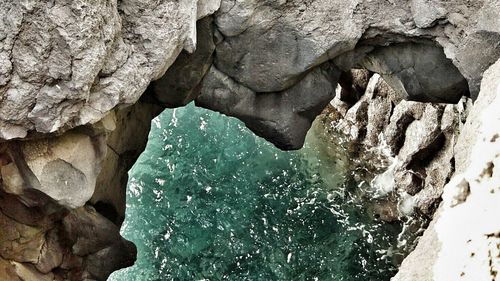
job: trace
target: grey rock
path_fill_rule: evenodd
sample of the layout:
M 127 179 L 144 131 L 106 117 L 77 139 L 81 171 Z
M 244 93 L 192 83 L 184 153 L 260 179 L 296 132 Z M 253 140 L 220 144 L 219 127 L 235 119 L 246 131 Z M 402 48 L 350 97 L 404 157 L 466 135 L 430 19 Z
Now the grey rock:
M 443 19 L 447 13 L 446 9 L 437 1 L 425 0 L 412 0 L 410 6 L 411 4 L 411 9 L 414 20 L 417 27 L 422 28 L 426 28 L 430 27 L 435 24 L 437 20 Z
M 424 44 L 407 44 L 397 44 L 377 49 L 367 55 L 360 64 L 372 71 L 379 73 L 392 88 L 407 100 L 434 102 L 456 103 L 464 95 L 468 93 L 468 86 L 465 79 L 440 48 L 435 46 Z
M 354 69 L 342 73 L 339 80 L 339 84 L 342 88 L 340 95 L 340 100 L 349 104 L 353 105 L 364 95 L 370 79 L 371 75 L 369 71 L 361 69 Z
M 145 149 L 151 125 L 151 120 L 163 110 L 163 107 L 158 104 L 155 99 L 151 98 L 153 92 L 148 92 L 143 96 L 139 102 L 129 107 L 119 109 L 111 113 L 102 121 L 93 126 L 98 131 L 105 131 L 106 141 L 106 152 L 101 164 L 101 168 L 96 180 L 95 190 L 89 203 L 93 205 L 98 212 L 117 225 L 121 225 L 125 217 L 125 209 L 126 189 L 128 178 L 128 172 L 139 156 Z
M 64 206 L 71 208 L 76 208 L 84 205 L 92 196 L 94 192 L 96 180 L 102 159 L 104 156 L 104 150 L 99 144 L 99 137 L 92 138 L 86 134 L 72 132 L 58 138 L 50 138 L 23 142 L 21 146 L 27 166 L 23 167 L 17 166 L 18 169 L 29 169 L 35 178 L 35 186 L 30 187 L 40 190 Z M 23 181 L 27 182 L 31 181 L 23 175 Z
M 186 105 L 197 97 L 200 93 L 200 83 L 202 79 L 208 71 L 212 63 L 212 54 L 215 49 L 215 45 L 213 41 L 213 33 L 212 18 L 208 17 L 197 22 L 198 45 L 195 52 L 192 55 L 184 51 L 179 55 L 175 62 L 160 79 L 152 82 L 151 86 L 155 96 L 158 100 L 168 107 L 178 107 Z
M 362 25 L 352 17 L 356 6 L 355 1 L 309 1 L 305 3 L 299 0 L 287 1 L 241 1 L 223 0 L 219 11 L 216 15 L 216 23 L 221 33 L 225 36 L 225 40 L 217 46 L 215 64 L 219 70 L 225 73 L 241 84 L 256 92 L 272 92 L 281 91 L 288 88 L 301 79 L 302 75 L 310 69 L 344 52 L 354 49 L 356 43 L 362 34 Z
M 278 147 L 287 150 L 301 148 L 305 140 L 305 136 L 311 125 L 314 118 L 318 115 L 334 96 L 334 90 L 340 71 L 326 64 L 321 67 L 316 68 L 305 76 L 301 81 L 291 88 L 282 92 L 261 94 L 257 93 L 234 81 L 213 66 L 203 82 L 202 94 L 196 100 L 196 105 L 220 112 L 227 115 L 236 117 L 244 122 L 256 134 L 267 139 Z
M 459 138 L 454 152 L 457 163 L 457 172 L 444 189 L 443 200 L 431 224 L 420 239 L 416 249 L 403 261 L 398 273 L 391 281 L 401 281 L 440 280 L 446 279 L 459 280 L 495 280 L 493 268 L 497 269 L 498 257 L 490 254 L 492 250 L 499 245 L 498 232 L 500 228 L 497 218 L 498 214 L 499 190 L 499 178 L 498 165 L 500 152 L 498 123 L 499 117 L 500 61 L 496 61 L 485 73 L 481 86 L 481 91 L 477 99 Z
M 423 188 L 423 182 L 422 178 L 415 173 L 411 171 L 407 170 L 402 170 L 404 171 L 399 171 L 395 173 L 395 181 L 400 189 L 404 190 L 408 194 L 413 196 L 420 192 Z
M 386 129 L 384 133 L 386 142 L 389 147 L 394 155 L 398 154 L 404 142 L 404 133 L 411 122 L 415 120 L 420 119 L 423 113 L 425 108 L 425 104 L 417 102 L 412 102 L 402 101 L 395 106 L 393 114 L 391 115 L 390 122 Z
M 221 0 L 198 0 L 197 3 L 197 19 L 200 19 L 212 14 L 217 11 L 220 7 L 221 3 Z
M 97 4 L 91 1 L 76 2 L 70 1 L 47 3 L 33 0 L 22 2 L 8 0 L 0 4 L 2 16 L 0 59 L 0 92 L 4 97 L 0 105 L 0 135 L 3 139 L 22 138 L 30 131 L 46 133 L 66 130 L 81 125 L 97 122 L 116 106 L 135 103 L 151 81 L 160 78 L 182 50 L 194 51 L 196 44 L 196 18 L 208 15 L 218 8 L 218 1 L 198 1 L 190 0 L 157 2 L 136 0 L 101 2 Z

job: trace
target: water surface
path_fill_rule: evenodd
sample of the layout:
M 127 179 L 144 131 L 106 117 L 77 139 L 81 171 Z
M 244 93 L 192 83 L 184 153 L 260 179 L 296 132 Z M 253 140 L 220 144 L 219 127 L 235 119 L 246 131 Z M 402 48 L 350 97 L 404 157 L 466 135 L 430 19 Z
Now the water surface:
M 164 280 L 323 280 L 328 281 L 389 280 L 396 270 L 390 254 L 394 249 L 402 225 L 377 222 L 366 208 L 366 199 L 361 196 L 356 182 L 350 180 L 341 156 L 331 157 L 328 146 L 333 144 L 322 140 L 317 133 L 310 132 L 304 150 L 284 153 L 262 139 L 253 135 L 240 121 L 190 105 L 176 110 L 167 110 L 154 120 L 146 150 L 131 170 L 127 196 L 126 220 L 122 228 L 122 235 L 136 244 L 139 252 L 136 265 L 113 274 L 109 280 L 143 281 Z

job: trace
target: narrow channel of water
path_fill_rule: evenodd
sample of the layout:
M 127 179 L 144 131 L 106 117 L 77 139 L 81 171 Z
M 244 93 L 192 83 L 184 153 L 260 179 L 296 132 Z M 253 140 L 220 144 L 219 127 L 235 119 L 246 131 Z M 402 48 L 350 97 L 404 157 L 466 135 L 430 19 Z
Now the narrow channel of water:
M 282 152 L 264 140 L 255 136 L 238 120 L 190 105 L 176 110 L 167 110 L 154 120 L 147 147 L 131 171 L 127 195 L 127 212 L 121 235 L 138 245 L 138 259 L 135 266 L 114 273 L 109 279 L 114 281 L 197 280 L 260 280 L 264 281 L 317 280 L 323 281 L 388 280 L 395 274 L 394 252 L 402 225 L 398 223 L 383 223 L 374 219 L 357 187 L 358 183 L 349 179 L 343 160 L 348 155 L 331 154 L 328 146 L 333 145 L 311 130 L 304 149 L 293 152 Z

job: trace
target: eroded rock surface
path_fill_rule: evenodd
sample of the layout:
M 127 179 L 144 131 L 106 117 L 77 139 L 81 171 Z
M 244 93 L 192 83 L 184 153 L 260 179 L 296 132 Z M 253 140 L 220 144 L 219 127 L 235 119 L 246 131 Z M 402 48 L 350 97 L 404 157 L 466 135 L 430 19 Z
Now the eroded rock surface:
M 398 274 L 393 279 L 394 281 L 433 280 L 497 280 L 500 268 L 499 240 L 500 224 L 498 219 L 499 207 L 500 174 L 498 170 L 500 158 L 499 128 L 500 114 L 498 110 L 500 103 L 500 61 L 497 61 L 485 74 L 478 99 L 473 108 L 456 146 L 462 149 L 456 150 L 456 155 L 464 155 L 466 165 L 457 165 L 457 173 L 445 187 L 442 203 L 433 222 L 424 234 L 416 248 L 406 259 L 403 263 Z M 424 265 L 429 270 L 423 270 L 414 264 Z
M 241 119 L 253 131 L 283 149 L 299 149 L 312 121 L 333 97 L 338 80 L 345 87 L 344 97 L 355 97 L 337 109 L 349 124 L 344 126 L 352 138 L 366 146 L 375 146 L 383 132 L 389 149 L 404 169 L 396 170 L 398 188 L 413 196 L 421 212 L 431 216 L 442 193 L 442 187 L 453 171 L 453 158 L 458 171 L 464 171 L 473 155 L 470 149 L 479 136 L 481 113 L 498 93 L 496 68 L 490 71 L 490 79 L 483 82 L 483 97 L 479 98 L 455 150 L 456 106 L 424 104 L 399 100 L 406 99 L 427 102 L 458 102 L 464 94 L 476 100 L 484 71 L 500 57 L 500 2 L 496 0 L 465 1 L 303 0 L 279 1 L 247 0 L 87 1 L 6 1 L 0 2 L 0 161 L 2 181 L 0 191 L 0 275 L 5 280 L 103 280 L 114 270 L 131 264 L 135 257 L 135 248 L 117 234 L 123 218 L 126 173 L 144 147 L 151 119 L 166 106 L 181 106 L 196 99 L 197 104 Z M 364 68 L 380 73 L 387 83 L 349 83 L 351 68 Z M 497 261 L 493 247 L 498 239 L 488 227 L 487 236 L 476 239 L 483 249 L 477 257 L 485 257 L 487 243 L 491 260 Z M 398 280 L 432 280 L 406 278 L 410 264 L 417 264 L 410 258 L 404 263 Z M 479 204 L 470 197 L 463 205 L 474 214 Z M 437 242 L 435 236 L 424 236 L 421 244 Z M 370 94 L 361 97 L 359 87 L 368 87 Z M 457 209 L 444 207 L 443 218 Z M 427 254 L 436 256 L 440 247 L 432 247 Z M 481 181 L 469 184 L 470 191 L 480 185 Z M 424 258 L 427 253 L 417 249 L 416 256 Z M 411 268 L 420 272 L 428 268 Z M 492 178 L 497 165 L 493 163 Z M 495 266 L 489 272 L 498 272 Z

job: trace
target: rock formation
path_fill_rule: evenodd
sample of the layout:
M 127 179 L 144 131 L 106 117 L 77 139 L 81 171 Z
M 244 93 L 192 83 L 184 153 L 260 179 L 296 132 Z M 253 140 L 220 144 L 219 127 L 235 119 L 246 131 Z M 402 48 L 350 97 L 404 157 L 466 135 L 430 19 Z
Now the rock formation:
M 433 280 L 417 277 L 430 267 L 412 267 L 416 257 L 434 266 L 437 279 L 452 249 L 463 249 L 461 240 L 446 241 L 452 234 L 445 231 L 461 227 L 448 223 L 465 209 L 479 216 L 481 200 L 475 194 L 487 197 L 484 207 L 490 212 L 498 189 L 497 156 L 481 157 L 472 148 L 476 146 L 498 148 L 498 141 L 486 129 L 497 130 L 498 114 L 492 109 L 488 118 L 481 112 L 493 104 L 499 91 L 498 63 L 490 68 L 500 58 L 500 2 L 496 0 L 465 1 L 385 0 L 330 1 L 312 0 L 265 1 L 261 0 L 69 1 L 7 0 L 0 2 L 0 159 L 2 179 L 0 197 L 0 277 L 7 280 L 104 280 L 114 270 L 131 264 L 136 256 L 133 245 L 119 237 L 118 231 L 124 215 L 124 189 L 128 170 L 144 147 L 151 119 L 165 107 L 181 106 L 195 99 L 198 105 L 240 118 L 251 130 L 283 149 L 300 149 L 312 121 L 334 96 L 337 83 L 348 89 L 351 68 L 360 68 L 379 73 L 399 98 L 423 102 L 457 103 L 465 95 L 477 101 L 455 148 L 439 157 L 448 162 L 452 151 L 458 172 L 463 173 L 468 185 L 452 180 L 445 191 L 458 187 L 466 203 L 455 205 L 445 199 L 439 212 L 440 216 L 423 237 L 417 250 L 404 263 L 396 280 Z M 391 115 L 382 100 L 378 106 L 361 103 L 357 120 L 379 120 L 406 127 L 406 139 L 417 137 L 423 141 L 400 145 L 399 134 L 393 134 L 394 149 L 410 154 L 404 165 L 421 169 L 413 159 L 422 160 L 436 142 L 447 142 L 453 123 L 447 116 L 452 107 L 432 105 L 416 106 L 404 101 Z M 489 275 L 495 276 L 498 269 L 498 225 L 487 219 L 485 224 L 460 236 L 472 238 L 478 269 L 485 274 L 484 262 L 490 261 Z M 418 195 L 434 185 L 426 182 L 420 192 L 412 175 L 402 175 L 402 182 L 409 182 L 407 190 Z M 369 143 L 373 142 L 380 126 L 366 128 Z M 467 162 L 477 167 L 492 162 L 482 177 Z M 428 174 L 440 169 L 431 160 L 424 170 Z M 448 179 L 450 171 L 440 171 L 440 184 Z M 421 195 L 421 200 L 439 197 L 441 192 Z M 490 198 L 481 191 L 486 184 L 494 191 Z M 444 240 L 442 247 L 424 248 Z M 470 278 L 469 270 L 464 268 L 462 278 Z M 496 140 L 486 146 L 483 137 Z M 461 267 L 456 260 L 454 270 Z M 421 128 L 433 128 L 422 133 Z
M 337 97 L 331 101 L 322 119 L 326 126 L 344 135 L 344 141 L 352 151 L 353 158 L 359 158 L 352 162 L 363 167 L 352 167 L 353 171 L 359 168 L 372 170 L 371 174 L 382 173 L 373 178 L 368 176 L 363 179 L 369 182 L 379 195 L 385 195 L 390 192 L 399 193 L 401 215 L 407 215 L 415 211 L 420 215 L 431 217 L 439 204 L 444 185 L 448 182 L 455 168 L 454 149 L 459 131 L 465 121 L 468 104 L 466 98 L 457 104 L 436 104 L 402 100 L 400 96 L 377 74 L 373 74 L 366 70 L 352 70 L 350 82 L 356 87 L 340 88 Z M 366 163 L 379 166 L 369 167 Z M 357 95 L 364 91 L 361 97 Z

